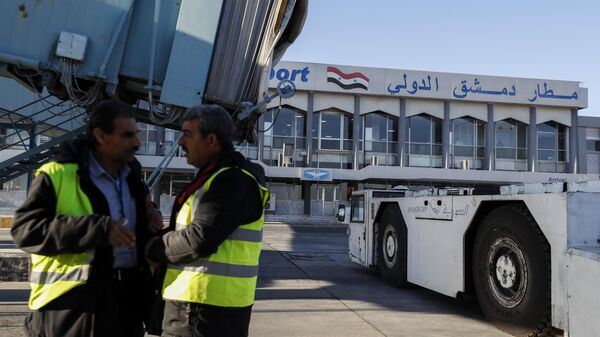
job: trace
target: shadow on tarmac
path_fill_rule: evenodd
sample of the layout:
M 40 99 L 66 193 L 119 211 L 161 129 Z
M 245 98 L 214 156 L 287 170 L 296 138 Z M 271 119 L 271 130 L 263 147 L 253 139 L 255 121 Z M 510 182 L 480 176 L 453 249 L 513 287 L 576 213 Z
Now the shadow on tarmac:
M 265 248 L 261 255 L 259 276 L 256 296 L 258 300 L 300 300 L 323 299 L 339 300 L 355 311 L 378 311 L 391 310 L 405 312 L 443 314 L 457 314 L 478 320 L 486 321 L 474 296 L 468 296 L 460 300 L 436 293 L 415 285 L 404 289 L 391 287 L 379 278 L 378 270 L 366 268 L 350 262 L 348 258 L 346 227 L 320 228 L 316 226 L 290 226 L 283 229 L 267 230 L 264 242 Z M 290 312 L 310 312 L 310 309 L 284 309 Z M 287 235 L 287 243 L 278 243 Z
M 21 302 L 27 302 L 29 297 L 30 289 L 0 289 L 0 304 L 8 303 Z

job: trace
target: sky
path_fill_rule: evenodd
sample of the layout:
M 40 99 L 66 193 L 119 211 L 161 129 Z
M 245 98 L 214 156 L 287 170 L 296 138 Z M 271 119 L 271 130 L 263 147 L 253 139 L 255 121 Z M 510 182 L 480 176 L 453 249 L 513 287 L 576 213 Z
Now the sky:
M 390 0 L 309 0 L 309 9 L 302 33 L 284 55 L 282 60 L 410 70 L 416 70 L 574 81 L 582 82 L 581 86 L 588 88 L 588 108 L 580 111 L 579 115 L 600 116 L 600 0 L 518 0 L 488 1 L 482 0 L 444 1 L 440 0 L 420 1 Z

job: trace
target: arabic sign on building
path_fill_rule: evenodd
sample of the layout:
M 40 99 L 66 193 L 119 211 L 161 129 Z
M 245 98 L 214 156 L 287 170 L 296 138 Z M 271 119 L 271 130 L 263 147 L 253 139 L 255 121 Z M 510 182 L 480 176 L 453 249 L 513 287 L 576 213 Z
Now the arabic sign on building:
M 281 62 L 271 71 L 270 86 L 274 87 L 281 80 L 292 80 L 299 90 L 354 93 L 383 96 L 429 98 L 465 101 L 508 103 L 585 108 L 587 104 L 587 88 L 579 87 L 579 82 L 478 75 L 374 68 L 291 62 Z
M 317 168 L 313 168 L 315 169 L 305 169 L 303 170 L 302 179 L 300 180 L 311 181 L 325 181 L 329 182 L 333 180 L 331 171 Z

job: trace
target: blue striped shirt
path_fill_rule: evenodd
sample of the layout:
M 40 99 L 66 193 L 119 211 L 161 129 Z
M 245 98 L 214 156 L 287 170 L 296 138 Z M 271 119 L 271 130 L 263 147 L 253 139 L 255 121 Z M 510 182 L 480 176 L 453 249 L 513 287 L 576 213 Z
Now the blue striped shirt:
M 118 220 L 123 218 L 127 218 L 127 228 L 135 234 L 136 225 L 136 209 L 135 200 L 130 193 L 126 178 L 132 170 L 126 165 L 120 170 L 119 175 L 115 180 L 101 165 L 96 159 L 92 152 L 89 156 L 90 170 L 90 177 L 95 185 L 103 194 L 108 203 L 112 220 Z M 113 249 L 114 258 L 113 268 L 129 268 L 137 266 L 137 250 L 134 243 L 133 248 L 123 247 Z

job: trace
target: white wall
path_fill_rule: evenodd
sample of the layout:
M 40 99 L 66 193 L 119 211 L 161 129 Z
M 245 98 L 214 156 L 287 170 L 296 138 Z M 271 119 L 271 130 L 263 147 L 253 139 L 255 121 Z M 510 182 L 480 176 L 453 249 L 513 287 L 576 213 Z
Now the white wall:
M 442 119 L 444 118 L 444 107 L 442 101 L 426 100 L 419 100 L 407 99 L 406 104 L 406 117 L 417 115 L 422 113 L 426 113 L 435 117 Z
M 469 116 L 473 117 L 482 121 L 487 121 L 487 105 L 479 103 L 455 102 L 450 102 L 450 119 L 454 119 Z
M 528 106 L 514 105 L 500 104 L 494 105 L 494 121 L 498 121 L 510 118 L 520 121 L 524 123 L 529 124 L 530 120 L 530 114 Z

